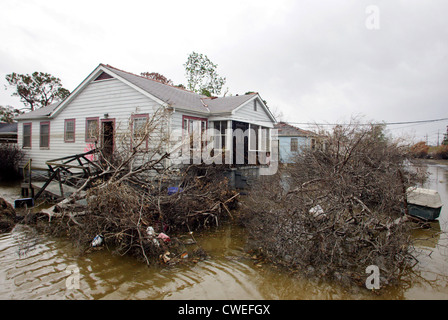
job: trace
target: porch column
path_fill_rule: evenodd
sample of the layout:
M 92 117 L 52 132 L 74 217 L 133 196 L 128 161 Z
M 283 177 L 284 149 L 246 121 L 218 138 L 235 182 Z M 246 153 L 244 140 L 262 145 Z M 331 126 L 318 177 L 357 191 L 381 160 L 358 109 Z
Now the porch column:
M 227 123 L 225 148 L 226 152 L 225 157 L 225 164 L 232 164 L 233 160 L 233 135 L 232 124 L 232 120 L 228 120 Z

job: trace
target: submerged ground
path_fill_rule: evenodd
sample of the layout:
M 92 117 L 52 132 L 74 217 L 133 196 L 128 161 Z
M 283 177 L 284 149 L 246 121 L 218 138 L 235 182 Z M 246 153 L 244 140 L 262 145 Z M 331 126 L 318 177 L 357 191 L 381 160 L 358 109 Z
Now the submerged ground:
M 425 162 L 424 167 L 431 175 L 425 187 L 435 189 L 440 193 L 444 206 L 439 220 L 431 224 L 431 229 L 416 231 L 413 235 L 416 240 L 416 248 L 420 262 L 399 286 L 388 288 L 380 296 L 361 289 L 350 292 L 334 283 L 324 282 L 302 278 L 298 275 L 293 275 L 259 261 L 246 252 L 246 232 L 241 226 L 228 225 L 195 235 L 196 240 L 207 252 L 209 257 L 204 260 L 167 268 L 149 267 L 131 257 L 115 256 L 106 251 L 99 251 L 79 257 L 78 252 L 69 242 L 39 234 L 29 227 L 18 225 L 12 232 L 0 235 L 0 299 L 220 299 L 404 299 L 448 299 L 448 238 L 442 231 L 448 231 L 448 164 L 444 162 Z M 11 202 L 20 196 L 19 184 L 2 184 L 0 188 L 0 196 Z

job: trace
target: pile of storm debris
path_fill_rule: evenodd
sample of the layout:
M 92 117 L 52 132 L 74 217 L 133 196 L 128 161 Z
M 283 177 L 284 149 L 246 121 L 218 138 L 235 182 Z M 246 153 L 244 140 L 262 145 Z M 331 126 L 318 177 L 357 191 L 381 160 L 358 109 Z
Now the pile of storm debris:
M 149 264 L 158 263 L 173 264 L 187 258 L 195 259 L 205 257 L 205 252 L 200 246 L 186 247 L 190 244 L 196 243 L 193 232 L 201 229 L 219 225 L 221 221 L 231 219 L 231 212 L 236 206 L 238 194 L 229 188 L 227 179 L 224 177 L 223 170 L 217 167 L 192 166 L 176 174 L 180 179 L 175 187 L 169 187 L 168 181 L 172 181 L 171 177 L 146 178 L 148 181 L 140 181 L 136 184 L 136 174 L 124 179 L 120 175 L 95 181 L 92 187 L 83 192 L 76 193 L 48 210 L 27 216 L 25 220 L 29 223 L 36 224 L 38 228 L 56 236 L 66 236 L 84 252 L 106 247 L 119 255 L 132 255 Z
M 159 261 L 166 263 L 187 257 L 186 243 L 195 242 L 191 232 L 207 227 L 219 225 L 220 221 L 231 218 L 231 210 L 236 204 L 238 193 L 230 189 L 224 168 L 217 166 L 185 165 L 176 167 L 167 165 L 170 155 L 179 151 L 166 150 L 171 141 L 164 125 L 167 114 L 162 110 L 157 110 L 147 122 L 135 127 L 132 122 L 128 125 L 135 130 L 117 136 L 116 144 L 121 148 L 115 148 L 113 155 L 105 154 L 107 150 L 98 149 L 98 153 L 92 156 L 92 174 L 67 198 L 50 209 L 26 217 L 26 221 L 34 223 L 54 235 L 66 235 L 83 251 L 99 247 L 106 247 L 121 255 L 128 254 L 142 259 L 148 264 Z M 206 254 L 198 247 L 189 256 Z M 179 239 L 174 235 L 182 233 L 188 235 L 187 239 Z
M 419 178 L 409 168 L 407 148 L 385 136 L 383 126 L 374 124 L 367 126 L 356 123 L 345 126 L 337 126 L 330 132 L 321 131 L 313 147 L 304 150 L 297 157 L 295 163 L 279 171 L 276 176 L 270 177 L 251 192 L 251 197 L 245 202 L 247 214 L 244 220 L 251 237 L 251 245 L 266 259 L 308 276 L 334 280 L 350 286 L 354 283 L 364 287 L 367 276 L 366 269 L 370 266 L 378 267 L 382 286 L 400 278 L 407 268 L 416 262 L 411 253 L 412 246 L 406 205 L 406 188 L 413 185 Z

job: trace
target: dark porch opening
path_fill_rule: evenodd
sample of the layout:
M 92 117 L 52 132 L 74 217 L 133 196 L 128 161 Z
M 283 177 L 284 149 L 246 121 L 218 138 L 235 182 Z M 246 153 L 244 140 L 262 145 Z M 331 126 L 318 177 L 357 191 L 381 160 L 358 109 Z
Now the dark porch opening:
M 232 163 L 235 165 L 245 165 L 249 164 L 248 158 L 249 146 L 249 138 L 247 134 L 238 135 L 240 141 L 237 141 L 237 136 L 233 135 L 233 156 Z M 241 129 L 243 133 L 247 133 L 249 128 L 249 124 L 244 122 L 232 121 L 232 129 L 233 133 L 236 130 Z M 242 148 L 236 146 L 241 146 L 243 144 Z

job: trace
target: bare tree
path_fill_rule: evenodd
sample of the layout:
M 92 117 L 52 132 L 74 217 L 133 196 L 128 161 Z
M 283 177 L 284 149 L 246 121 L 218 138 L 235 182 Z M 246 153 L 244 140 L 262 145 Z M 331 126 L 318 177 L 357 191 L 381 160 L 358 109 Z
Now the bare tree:
M 142 72 L 141 75 L 142 76 L 146 78 L 158 81 L 164 84 L 171 85 L 173 85 L 174 84 L 172 80 L 167 78 L 163 75 L 156 72 Z

